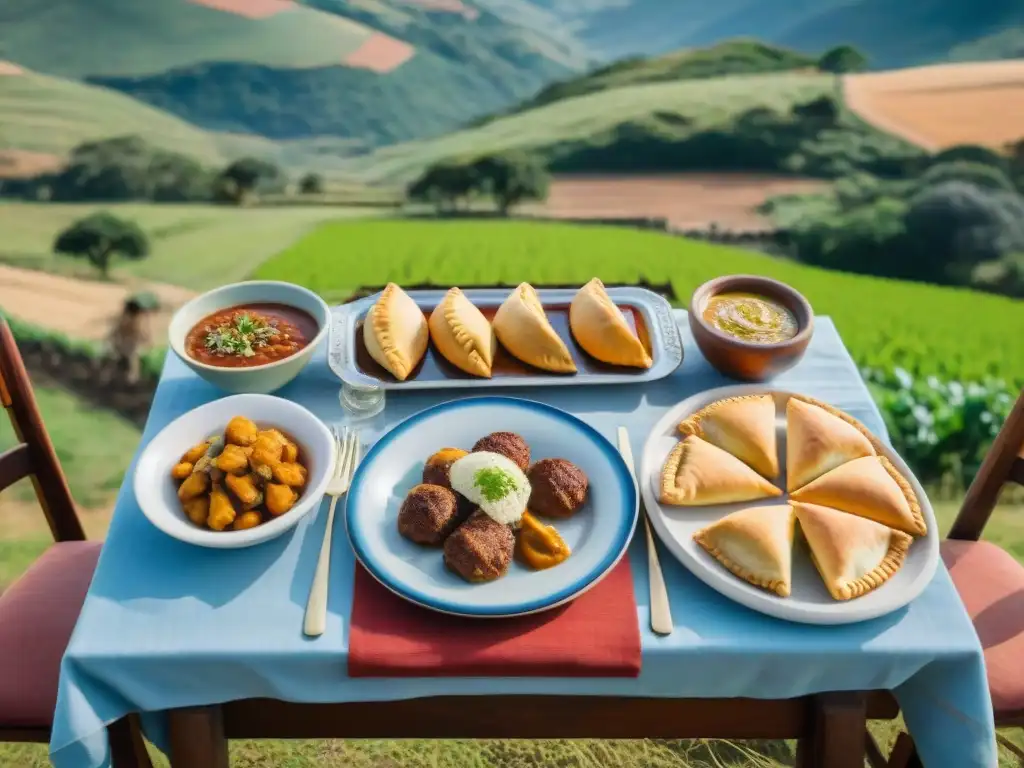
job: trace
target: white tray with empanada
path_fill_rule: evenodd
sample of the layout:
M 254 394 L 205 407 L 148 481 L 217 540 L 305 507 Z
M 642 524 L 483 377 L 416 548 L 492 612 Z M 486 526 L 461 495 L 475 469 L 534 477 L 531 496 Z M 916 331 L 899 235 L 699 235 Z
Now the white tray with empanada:
M 639 485 L 653 527 L 668 550 L 699 579 L 728 598 L 757 611 L 786 620 L 814 624 L 841 624 L 869 620 L 903 608 L 923 591 L 933 577 L 939 560 L 939 539 L 934 512 L 920 484 L 902 458 L 855 419 L 829 405 L 797 393 L 769 389 L 761 385 L 739 385 L 703 392 L 676 405 L 655 425 L 644 446 Z M 802 434 L 791 458 L 801 474 L 792 508 L 799 511 L 789 519 L 782 507 L 789 504 L 787 405 L 794 397 L 794 428 Z M 695 506 L 677 505 L 682 501 L 713 500 L 740 492 L 762 498 Z M 785 520 L 792 520 L 791 573 L 787 575 L 780 554 L 787 547 Z M 691 437 L 683 447 L 679 424 L 697 413 L 704 417 L 690 424 Z M 831 582 L 831 590 L 811 556 L 811 543 Z M 701 410 L 721 401 L 740 397 L 726 410 Z M 680 458 L 671 471 L 662 478 L 669 455 Z M 773 428 L 776 454 L 771 456 L 769 430 Z M 771 409 L 762 396 L 774 403 L 774 423 L 769 427 Z M 745 508 L 751 512 L 720 521 Z M 703 547 L 693 537 L 702 531 Z
M 533 336 L 542 342 L 546 332 L 576 367 L 576 372 L 553 372 L 530 365 L 517 358 L 500 342 L 495 345 L 492 375 L 484 377 L 461 370 L 442 354 L 432 331 L 426 348 L 413 363 L 404 380 L 400 380 L 376 361 L 365 343 L 363 329 L 371 310 L 381 298 L 383 291 L 332 309 L 328 360 L 331 370 L 346 384 L 359 387 L 377 387 L 389 390 L 406 390 L 641 383 L 666 377 L 678 368 L 683 358 L 682 338 L 668 301 L 650 290 L 628 286 L 607 288 L 607 294 L 629 327 L 623 336 L 626 342 L 643 344 L 650 367 L 634 367 L 603 363 L 585 352 L 571 330 L 568 310 L 580 289 L 567 288 L 537 288 L 536 293 L 549 321 L 542 330 L 528 328 L 531 318 L 528 311 L 520 313 L 523 328 L 518 340 L 528 346 Z M 478 318 L 485 326 L 516 289 L 466 288 L 460 295 L 464 307 L 467 300 L 487 318 Z M 402 300 L 407 319 L 414 309 L 405 296 L 428 318 L 446 296 L 446 290 L 411 290 L 403 292 Z M 614 338 L 614 334 L 604 327 L 595 327 L 595 337 Z

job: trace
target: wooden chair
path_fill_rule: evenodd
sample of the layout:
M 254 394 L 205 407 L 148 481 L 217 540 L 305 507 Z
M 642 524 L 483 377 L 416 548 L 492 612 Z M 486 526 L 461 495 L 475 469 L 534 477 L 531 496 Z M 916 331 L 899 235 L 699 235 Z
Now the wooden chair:
M 101 548 L 101 542 L 87 541 L 64 475 L 40 415 L 26 371 L 8 324 L 0 317 L 0 404 L 6 410 L 20 444 L 0 454 L 0 492 L 24 477 L 30 477 L 55 542 L 23 575 L 0 595 L 0 741 L 48 743 L 56 703 L 60 663 L 85 598 Z M 112 724 L 108 730 L 114 767 L 118 768 L 151 768 L 136 717 L 130 717 Z
M 946 540 L 941 543 L 941 554 L 958 592 L 973 621 L 984 651 L 988 680 L 997 727 L 1024 726 L 1024 567 L 997 545 L 981 540 L 983 531 L 996 505 L 1002 488 L 1009 483 L 1024 485 L 1024 394 L 1023 389 L 966 495 L 962 506 Z M 869 736 L 867 747 L 872 768 L 920 768 L 921 764 L 909 733 L 901 733 L 887 762 Z M 1024 762 L 1024 751 L 1000 736 L 1000 743 Z

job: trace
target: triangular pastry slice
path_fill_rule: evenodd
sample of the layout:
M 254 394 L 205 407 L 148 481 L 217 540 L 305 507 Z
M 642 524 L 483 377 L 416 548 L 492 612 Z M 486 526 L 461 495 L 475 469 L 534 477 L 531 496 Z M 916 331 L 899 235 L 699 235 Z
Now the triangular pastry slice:
M 869 519 L 912 535 L 923 536 L 928 532 L 918 499 L 906 479 L 901 476 L 887 458 L 880 456 L 858 458 L 839 466 L 790 494 L 793 500 L 830 507 Z
M 510 295 L 497 310 L 493 320 L 493 327 L 499 341 L 511 354 L 520 360 L 541 369 L 561 373 L 574 373 L 577 369 L 565 344 L 550 324 L 535 289 L 527 283 L 521 283 Z
M 770 394 L 732 397 L 715 402 L 698 411 L 679 424 L 678 430 L 685 435 L 696 435 L 736 456 L 764 476 L 773 479 L 779 476 L 779 468 L 775 421 L 776 415 L 775 402 Z
M 472 304 L 461 290 L 456 287 L 450 289 L 431 314 L 428 323 L 431 337 L 441 354 L 450 362 L 465 372 L 482 377 L 491 378 L 496 342 L 495 335 L 490 323 L 480 310 Z
M 364 342 L 372 358 L 400 381 L 404 381 L 422 359 L 427 349 L 429 334 L 427 320 L 423 312 L 409 295 L 394 283 L 388 283 L 378 300 L 369 310 L 363 325 Z
M 871 441 L 861 427 L 855 425 L 844 414 L 823 404 L 813 403 L 791 396 L 786 407 L 787 425 L 787 490 L 792 491 L 805 485 L 820 476 L 846 462 L 877 454 Z
M 691 434 L 683 439 L 669 454 L 662 471 L 660 500 L 666 504 L 684 506 L 700 506 L 748 501 L 782 495 L 782 491 L 770 483 L 733 455 Z
M 608 295 L 601 280 L 595 277 L 577 292 L 570 305 L 569 314 L 570 329 L 575 339 L 584 350 L 593 357 L 608 364 L 642 368 L 650 368 L 653 362 L 642 342 L 630 327 L 623 313 Z
M 787 598 L 791 592 L 791 567 L 794 524 L 792 509 L 787 505 L 751 507 L 730 514 L 694 534 L 694 540 L 732 573 L 747 582 Z
M 861 596 L 881 586 L 899 570 L 905 559 L 913 537 L 868 519 L 824 506 L 797 502 L 793 506 L 797 520 L 810 549 L 811 557 L 829 592 L 837 600 L 847 600 Z

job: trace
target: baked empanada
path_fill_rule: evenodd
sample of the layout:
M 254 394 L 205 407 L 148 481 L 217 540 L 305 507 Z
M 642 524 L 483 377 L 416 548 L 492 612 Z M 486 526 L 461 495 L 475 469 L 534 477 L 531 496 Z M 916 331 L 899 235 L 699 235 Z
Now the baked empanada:
M 422 359 L 427 349 L 429 334 L 427 320 L 415 301 L 396 284 L 390 282 L 367 314 L 363 327 L 364 343 L 372 358 L 400 381 L 405 380 Z
M 747 582 L 787 598 L 791 592 L 791 567 L 794 524 L 792 509 L 787 504 L 747 508 L 730 514 L 694 534 L 694 540 L 732 573 Z
M 494 330 L 480 310 L 470 302 L 459 288 L 451 288 L 430 315 L 429 324 L 430 336 L 438 349 L 447 360 L 465 372 L 482 377 L 491 378 L 496 342 Z
M 792 505 L 810 550 L 811 557 L 829 592 L 837 600 L 847 600 L 861 596 L 879 587 L 896 573 L 904 562 L 912 539 L 909 535 L 868 519 L 824 506 L 797 502 Z
M 595 277 L 578 291 L 570 304 L 569 315 L 570 330 L 578 343 L 586 352 L 596 359 L 609 364 L 650 369 L 653 362 L 642 342 L 630 327 L 623 313 L 608 295 L 601 280 Z
M 790 494 L 793 500 L 829 507 L 868 519 L 913 535 L 922 536 L 926 534 L 926 526 L 919 502 L 908 481 L 900 475 L 888 459 L 882 456 L 868 456 L 844 463 Z
M 765 477 L 773 479 L 779 476 L 779 468 L 775 421 L 776 417 L 775 402 L 770 394 L 732 397 L 715 402 L 698 411 L 679 424 L 678 429 L 684 435 L 695 435 L 731 453 Z
M 538 368 L 559 373 L 575 373 L 577 369 L 565 344 L 550 324 L 535 289 L 527 283 L 521 283 L 509 296 L 498 309 L 492 323 L 498 341 L 516 358 Z
M 787 488 L 790 492 L 803 486 L 820 476 L 846 462 L 877 454 L 868 436 L 844 414 L 822 403 L 813 402 L 791 396 L 786 407 L 787 423 Z
M 662 470 L 660 500 L 667 504 L 685 506 L 699 506 L 747 501 L 781 495 L 782 491 L 759 475 L 736 457 L 694 435 L 690 435 L 683 439 L 670 453 Z

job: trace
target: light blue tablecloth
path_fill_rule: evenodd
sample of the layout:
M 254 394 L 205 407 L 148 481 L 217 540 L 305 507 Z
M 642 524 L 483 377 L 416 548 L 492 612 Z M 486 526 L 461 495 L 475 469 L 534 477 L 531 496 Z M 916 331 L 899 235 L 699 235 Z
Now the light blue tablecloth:
M 133 710 L 145 712 L 252 697 L 314 702 L 402 699 L 428 695 L 503 693 L 555 693 L 674 697 L 740 697 L 785 698 L 832 690 L 894 689 L 928 768 L 989 768 L 997 765 L 993 723 L 980 643 L 943 567 L 925 592 L 906 609 L 870 622 L 842 627 L 812 627 L 775 620 L 729 602 L 693 577 L 666 552 L 661 551 L 675 622 L 674 634 L 661 638 L 649 632 L 646 560 L 640 535 L 630 549 L 642 632 L 643 666 L 639 679 L 349 679 L 346 672 L 347 626 L 352 594 L 353 557 L 345 535 L 336 536 L 327 629 L 323 638 L 309 642 L 301 633 L 303 614 L 325 521 L 324 508 L 279 540 L 245 550 L 210 550 L 182 544 L 154 529 L 139 511 L 128 482 L 122 490 L 95 578 L 63 663 L 50 752 L 57 768 L 92 768 L 109 762 L 102 726 Z M 685 361 L 673 377 L 641 387 L 554 388 L 505 392 L 548 402 L 582 416 L 614 442 L 617 425 L 628 425 L 637 457 L 650 428 L 669 406 L 699 391 L 733 383 L 714 372 L 698 352 L 683 321 Z M 828 401 L 858 418 L 879 435 L 885 435 L 882 420 L 830 320 L 821 317 L 805 360 L 772 383 Z M 172 418 L 221 395 L 169 355 L 142 442 L 144 446 Z M 339 382 L 328 372 L 322 348 L 302 376 L 278 394 L 306 405 L 327 421 L 340 421 Z M 389 394 L 386 411 L 363 430 L 371 442 L 389 423 L 453 395 L 440 392 Z M 160 742 L 160 722 L 154 719 L 154 736 Z

